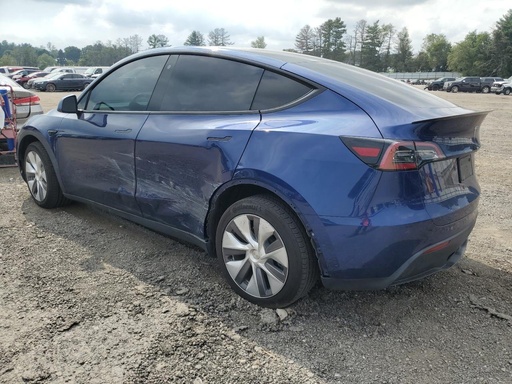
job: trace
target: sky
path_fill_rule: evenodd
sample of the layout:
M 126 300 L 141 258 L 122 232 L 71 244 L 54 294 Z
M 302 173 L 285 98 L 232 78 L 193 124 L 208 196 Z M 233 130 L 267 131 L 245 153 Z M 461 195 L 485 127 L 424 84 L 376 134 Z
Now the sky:
M 303 26 L 317 27 L 327 20 L 339 17 L 345 22 L 348 34 L 353 34 L 356 22 L 363 19 L 370 23 L 393 24 L 398 31 L 407 27 L 415 54 L 420 50 L 424 37 L 432 33 L 445 35 L 452 44 L 462 41 L 470 31 L 491 32 L 499 19 L 505 15 L 512 6 L 511 0 L 276 0 L 259 0 L 250 2 L 241 0 L 11 0 L 0 0 L 0 8 L 2 16 L 0 39 L 17 44 L 28 43 L 35 47 L 47 46 L 50 41 L 58 50 L 70 46 L 82 47 L 99 42 L 115 44 L 118 39 L 137 34 L 143 38 L 142 50 L 148 48 L 147 39 L 152 34 L 166 35 L 171 46 L 181 46 L 193 30 L 200 31 L 206 39 L 209 32 L 216 28 L 225 28 L 235 46 L 248 47 L 259 36 L 264 36 L 268 49 L 279 50 L 295 47 L 295 37 Z

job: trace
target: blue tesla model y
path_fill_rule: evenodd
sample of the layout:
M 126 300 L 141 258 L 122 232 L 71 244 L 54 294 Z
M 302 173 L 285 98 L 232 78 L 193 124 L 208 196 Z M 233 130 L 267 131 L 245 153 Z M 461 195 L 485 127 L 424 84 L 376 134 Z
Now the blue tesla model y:
M 329 289 L 378 289 L 418 279 L 454 265 L 463 255 L 469 235 L 475 223 L 480 189 L 474 172 L 474 156 L 479 147 L 479 128 L 487 113 L 470 111 L 402 83 L 359 68 L 316 57 L 292 53 L 218 47 L 187 47 L 148 50 L 121 60 L 77 97 L 73 94 L 62 99 L 57 109 L 31 119 L 20 131 L 17 144 L 20 171 L 36 204 L 47 209 L 78 201 L 93 204 L 172 237 L 201 247 L 217 258 L 229 284 L 243 298 L 265 307 L 286 307 L 305 295 L 319 279 Z

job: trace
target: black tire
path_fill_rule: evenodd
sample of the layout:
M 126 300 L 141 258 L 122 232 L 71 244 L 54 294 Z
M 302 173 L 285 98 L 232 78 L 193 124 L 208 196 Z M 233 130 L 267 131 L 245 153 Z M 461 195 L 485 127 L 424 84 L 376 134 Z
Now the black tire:
M 307 294 L 319 278 L 319 271 L 316 257 L 304 228 L 291 209 L 274 197 L 267 195 L 257 195 L 240 200 L 231 205 L 223 214 L 216 229 L 216 251 L 219 262 L 227 280 L 235 292 L 247 300 L 264 307 L 275 308 L 287 307 Z
M 504 95 L 510 95 L 511 91 L 511 90 L 512 89 L 508 88 L 503 91 Z
M 438 91 L 439 90 L 439 86 L 438 85 L 434 85 L 432 88 L 433 91 Z
M 85 90 L 85 87 L 86 89 L 88 85 L 89 87 L 90 83 L 85 83 L 82 88 L 82 89 L 79 90 Z
M 54 168 L 46 151 L 40 142 L 33 142 L 26 149 L 23 165 L 24 172 L 27 184 L 32 197 L 36 204 L 44 208 L 54 208 L 68 204 L 70 201 L 63 196 Z
M 485 93 L 486 94 L 490 92 L 490 87 L 488 86 L 484 86 L 482 89 L 482 93 Z
M 24 82 L 23 81 L 22 86 L 24 89 L 29 89 L 30 87 L 28 83 L 29 82 Z
M 50 83 L 46 85 L 45 90 L 48 92 L 54 92 L 56 90 L 56 86 L 54 84 Z
M 459 91 L 459 87 L 457 86 L 453 86 L 450 90 L 451 92 L 456 93 Z

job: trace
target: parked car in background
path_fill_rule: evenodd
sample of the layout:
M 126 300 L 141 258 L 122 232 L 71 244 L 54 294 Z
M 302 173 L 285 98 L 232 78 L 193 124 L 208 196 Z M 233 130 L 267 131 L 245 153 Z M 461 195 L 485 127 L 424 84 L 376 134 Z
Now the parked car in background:
M 40 72 L 35 72 L 28 75 L 16 79 L 15 81 L 25 89 L 29 89 L 30 88 L 28 82 L 32 79 L 34 79 L 46 76 L 50 73 L 47 72 L 39 71 Z
M 7 77 L 9 77 L 15 81 L 19 78 L 25 76 L 26 76 L 32 73 L 38 72 L 41 70 L 37 68 L 27 69 L 24 68 L 24 69 L 19 70 L 12 73 Z
M 18 135 L 19 168 L 35 203 L 44 208 L 55 208 L 74 200 L 95 204 L 151 228 L 196 245 L 217 256 L 222 270 L 231 287 L 245 299 L 266 307 L 285 307 L 307 294 L 319 278 L 330 289 L 378 289 L 415 280 L 452 266 L 461 258 L 476 220 L 480 190 L 474 169 L 475 152 L 479 149 L 479 128 L 487 112 L 473 112 L 395 80 L 356 67 L 312 56 L 257 49 L 185 47 L 147 50 L 124 59 L 92 83 L 80 96 L 70 95 L 61 100 L 57 109 L 29 121 Z
M 509 85 L 512 84 L 512 76 L 508 78 L 500 81 L 495 81 L 492 86 L 491 88 L 491 92 L 498 94 L 505 93 L 504 85 L 509 84 Z
M 439 91 L 437 90 L 443 89 L 444 83 L 448 81 L 453 81 L 456 79 L 453 77 L 443 77 L 433 81 L 427 85 L 426 89 L 434 91 Z
M 484 93 L 490 93 L 492 87 L 495 82 L 499 82 L 504 81 L 504 79 L 500 77 L 482 77 L 481 80 L 481 92 Z
M 469 77 L 465 77 L 459 78 L 453 81 L 446 81 L 443 87 L 443 90 L 455 93 L 460 91 L 463 92 L 476 92 L 489 93 L 491 89 L 492 84 L 496 81 L 502 79 L 498 77 Z
M 41 78 L 35 81 L 33 84 L 34 89 L 51 92 L 57 91 L 70 90 L 83 90 L 94 80 L 80 74 L 72 73 L 68 73 L 52 72 L 50 76 Z
M 97 78 L 110 68 L 111 67 L 107 67 L 103 66 L 105 67 L 91 67 L 87 69 L 86 70 L 83 74 L 85 76 L 93 78 Z
M 503 83 L 499 89 L 495 93 L 499 95 L 499 94 L 510 95 L 512 92 L 512 82 L 507 82 L 509 83 Z
M 16 107 L 16 115 L 18 124 L 18 128 L 25 123 L 29 117 L 36 115 L 42 114 L 43 110 L 41 106 L 39 96 L 30 91 L 25 89 L 11 79 L 0 74 L 0 88 L 9 90 L 12 88 L 14 96 L 13 103 Z

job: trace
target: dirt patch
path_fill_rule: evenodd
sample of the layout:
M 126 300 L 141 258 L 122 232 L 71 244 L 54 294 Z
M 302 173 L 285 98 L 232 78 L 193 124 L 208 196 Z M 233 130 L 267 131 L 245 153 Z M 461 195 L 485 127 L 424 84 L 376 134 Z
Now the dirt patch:
M 217 264 L 202 252 L 82 204 L 49 211 L 38 208 L 32 201 L 15 168 L 0 169 L 0 364 L 0 382 L 151 383 L 173 382 L 188 383 L 512 383 L 512 96 L 436 92 L 439 96 L 470 109 L 493 110 L 484 123 L 481 133 L 483 146 L 476 157 L 477 171 L 482 189 L 479 218 L 471 237 L 465 258 L 453 268 L 422 281 L 378 292 L 332 292 L 318 286 L 303 300 L 283 311 L 263 309 L 248 303 L 234 294 L 223 280 Z M 40 93 L 45 111 L 55 106 L 64 93 Z

